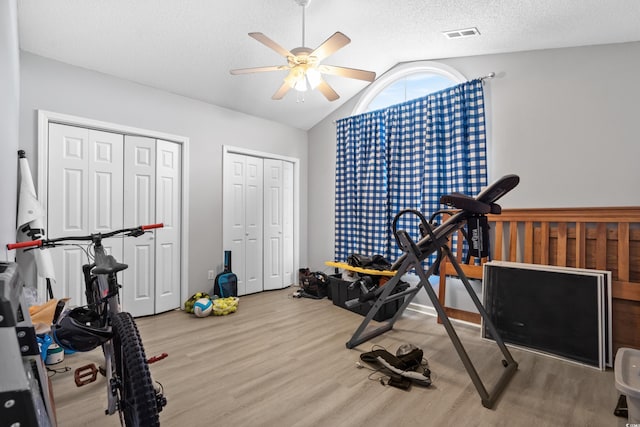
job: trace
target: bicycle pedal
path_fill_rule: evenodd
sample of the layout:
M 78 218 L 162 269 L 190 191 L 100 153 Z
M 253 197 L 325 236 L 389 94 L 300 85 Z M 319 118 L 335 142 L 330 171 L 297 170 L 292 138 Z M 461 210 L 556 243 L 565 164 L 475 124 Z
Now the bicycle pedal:
M 75 370 L 74 377 L 75 382 L 77 387 L 80 387 L 87 384 L 94 382 L 97 378 L 98 370 L 94 364 L 89 364 L 80 367 Z

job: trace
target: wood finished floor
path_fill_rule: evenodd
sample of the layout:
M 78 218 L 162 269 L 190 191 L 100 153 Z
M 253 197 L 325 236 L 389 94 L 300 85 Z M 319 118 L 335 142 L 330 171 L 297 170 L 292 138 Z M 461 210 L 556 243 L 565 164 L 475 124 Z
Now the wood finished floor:
M 484 408 L 476 391 L 443 327 L 432 317 L 407 310 L 390 331 L 351 350 L 344 346 L 364 318 L 333 305 L 330 300 L 293 299 L 293 288 L 241 297 L 238 311 L 232 315 L 199 319 L 178 310 L 137 320 L 148 357 L 166 352 L 169 357 L 152 365 L 153 375 L 164 387 L 169 402 L 160 417 L 163 426 L 369 426 L 625 426 L 626 420 L 612 415 L 618 396 L 612 370 L 604 372 L 516 349 L 510 349 L 520 367 L 493 409 Z M 51 376 L 59 426 L 119 426 L 118 416 L 104 416 L 106 382 L 102 379 L 77 389 L 73 380 L 73 370 L 82 365 L 100 360 L 100 351 L 67 356 L 56 368 L 71 367 L 71 371 Z M 371 371 L 355 367 L 361 352 L 368 351 L 377 344 L 394 353 L 402 343 L 412 343 L 423 349 L 432 371 L 433 386 L 426 388 L 414 386 L 408 392 L 367 379 Z M 502 369 L 500 353 L 495 343 L 480 340 L 478 328 L 456 324 L 456 329 L 487 388 L 491 389 Z

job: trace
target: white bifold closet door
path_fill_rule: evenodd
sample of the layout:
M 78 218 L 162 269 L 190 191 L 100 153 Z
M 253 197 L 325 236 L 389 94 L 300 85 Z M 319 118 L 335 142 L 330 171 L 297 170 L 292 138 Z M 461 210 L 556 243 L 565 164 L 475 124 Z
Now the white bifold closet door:
M 105 248 L 120 261 L 129 265 L 128 269 L 119 274 L 122 308 L 136 316 L 148 315 L 180 307 L 180 255 L 181 152 L 178 144 L 146 137 L 125 135 L 51 123 L 49 127 L 48 190 L 48 236 L 53 237 L 69 235 L 82 235 L 159 222 L 164 222 L 165 228 L 155 230 L 140 237 L 113 238 L 103 241 Z M 52 250 L 57 279 L 53 294 L 58 298 L 70 296 L 72 305 L 86 304 L 81 268 L 88 258 L 78 246 L 63 246 Z
M 294 245 L 293 202 L 293 164 L 290 162 L 228 152 L 225 156 L 223 192 L 223 249 L 232 251 L 232 269 L 238 277 L 238 294 L 243 295 L 273 289 L 280 289 L 293 283 Z

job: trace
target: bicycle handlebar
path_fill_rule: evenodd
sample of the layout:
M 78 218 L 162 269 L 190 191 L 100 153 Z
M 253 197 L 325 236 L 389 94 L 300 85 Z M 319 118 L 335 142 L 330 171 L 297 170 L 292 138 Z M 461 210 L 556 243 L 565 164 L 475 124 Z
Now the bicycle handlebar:
M 113 231 L 106 233 L 96 233 L 91 235 L 81 236 L 72 236 L 50 239 L 44 239 L 6 244 L 8 250 L 18 249 L 33 248 L 45 246 L 53 246 L 55 243 L 63 241 L 94 241 L 99 240 L 117 235 L 117 234 L 128 233 L 132 236 L 137 237 L 143 234 L 145 230 L 148 230 L 165 227 L 163 223 L 157 223 L 155 224 L 143 225 L 136 227 L 126 228 Z
M 158 228 L 163 228 L 165 224 L 161 223 L 157 223 L 155 224 L 143 225 L 139 227 L 143 230 L 153 229 Z
M 11 250 L 16 249 L 34 247 L 38 247 L 42 246 L 42 240 L 33 240 L 31 241 L 27 241 L 15 243 L 7 244 L 7 249 Z

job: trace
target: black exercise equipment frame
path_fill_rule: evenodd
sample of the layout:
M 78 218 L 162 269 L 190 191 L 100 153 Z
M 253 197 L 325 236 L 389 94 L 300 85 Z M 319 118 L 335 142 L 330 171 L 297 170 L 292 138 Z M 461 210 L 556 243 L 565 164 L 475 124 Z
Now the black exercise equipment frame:
M 378 296 L 362 322 L 346 345 L 350 349 L 390 330 L 421 288 L 425 289 L 481 399 L 482 405 L 487 408 L 492 408 L 501 393 L 517 370 L 518 364 L 513 358 L 475 292 L 456 258 L 447 244 L 449 236 L 464 227 L 469 218 L 486 215 L 488 213 L 500 214 L 502 208 L 494 202 L 519 184 L 519 177 L 515 175 L 506 175 L 487 188 L 474 198 L 458 194 L 442 196 L 441 203 L 462 209 L 434 229 L 427 227 L 426 235 L 416 244 L 404 230 L 396 231 L 396 240 L 404 253 L 391 268 L 397 272 L 391 279 L 376 291 Z M 428 279 L 435 271 L 444 256 L 449 259 L 482 318 L 486 327 L 502 352 L 504 358 L 502 362 L 505 369 L 491 391 L 487 390 L 464 347 Z M 384 304 L 405 297 L 404 301 L 394 316 L 375 329 L 364 332 L 369 323 Z M 414 268 L 420 279 L 417 285 L 399 293 L 391 294 L 402 277 L 402 276 Z M 425 273 L 421 263 L 435 252 L 436 260 Z M 357 300 L 348 303 L 349 305 L 358 304 Z

